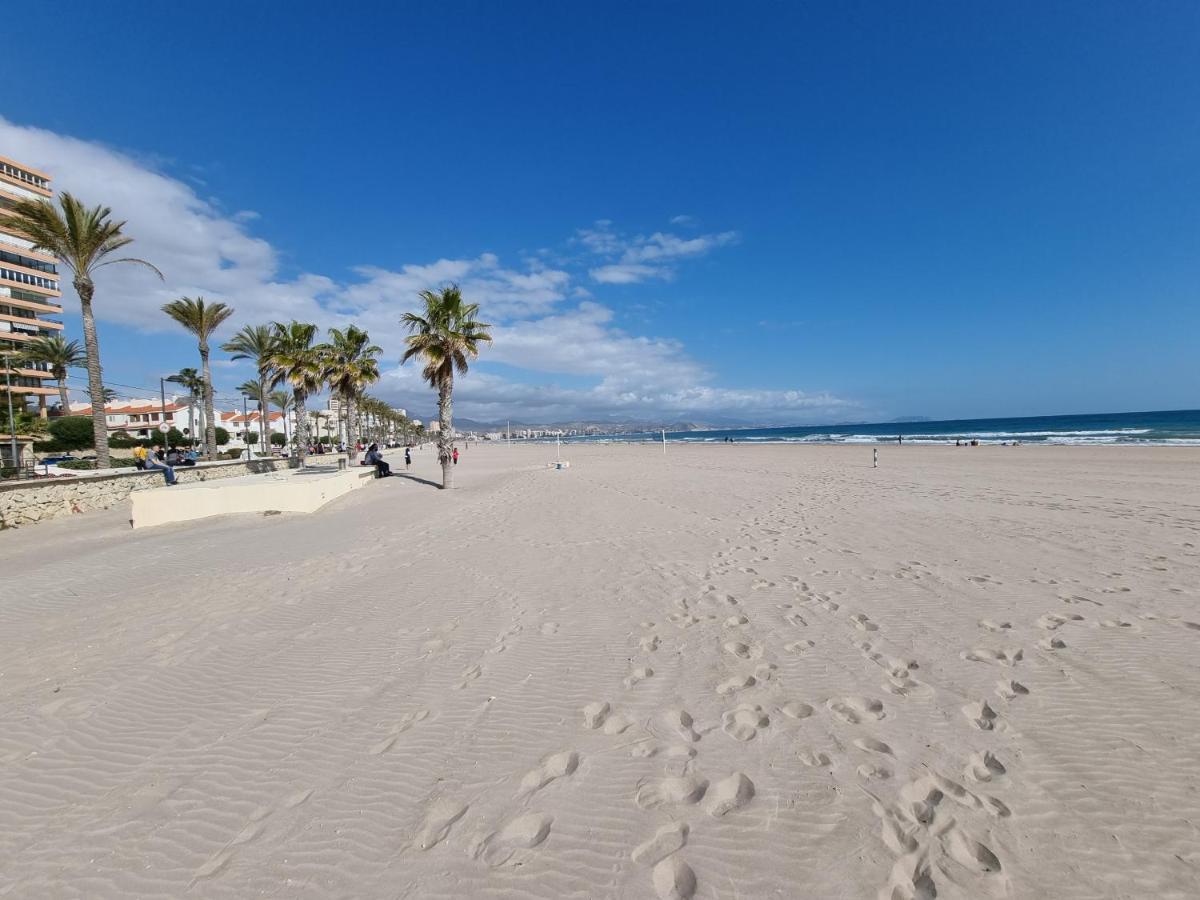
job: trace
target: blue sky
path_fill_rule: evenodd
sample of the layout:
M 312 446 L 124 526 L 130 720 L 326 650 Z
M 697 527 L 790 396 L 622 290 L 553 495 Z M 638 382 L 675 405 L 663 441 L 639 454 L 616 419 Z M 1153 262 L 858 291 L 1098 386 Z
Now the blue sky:
M 399 371 L 400 317 L 420 288 L 458 279 L 497 327 L 497 342 L 458 389 L 458 412 L 477 419 L 733 419 L 775 423 L 1038 414 L 1196 407 L 1200 261 L 1200 5 L 1179 3 L 940 4 L 344 4 L 203 4 L 105 4 L 42 4 L 50 39 L 6 46 L 0 152 L 50 170 L 57 186 L 112 206 L 168 280 L 110 269 L 97 294 L 106 378 L 125 385 L 156 386 L 158 376 L 195 363 L 194 346 L 156 308 L 179 293 L 225 299 L 239 310 L 235 323 L 296 316 L 327 326 L 359 321 L 386 347 L 388 372 L 375 393 L 427 415 L 434 404 L 411 366 Z M 250 371 L 223 363 L 216 378 L 224 394 Z

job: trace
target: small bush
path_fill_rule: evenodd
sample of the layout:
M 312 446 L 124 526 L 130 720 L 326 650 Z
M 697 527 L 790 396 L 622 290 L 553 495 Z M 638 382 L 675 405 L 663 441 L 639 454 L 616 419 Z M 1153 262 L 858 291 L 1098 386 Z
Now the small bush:
M 67 461 L 57 464 L 59 468 L 75 470 L 93 470 L 97 467 L 94 459 L 87 459 L 85 460 L 75 460 Z M 113 468 L 132 467 L 136 464 L 134 458 L 118 458 L 112 457 L 111 464 Z

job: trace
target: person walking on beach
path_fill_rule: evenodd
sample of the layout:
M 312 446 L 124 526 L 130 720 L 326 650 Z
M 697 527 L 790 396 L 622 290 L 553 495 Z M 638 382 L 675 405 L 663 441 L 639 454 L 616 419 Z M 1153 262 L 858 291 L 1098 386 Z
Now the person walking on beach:
M 404 458 L 406 470 L 410 469 L 411 465 L 411 448 L 406 446 L 404 453 Z
M 174 486 L 177 482 L 173 467 L 162 461 L 161 456 L 161 449 L 157 444 L 152 447 L 153 453 L 148 455 L 145 466 L 147 470 L 159 470 L 163 471 L 165 480 L 168 486 Z
M 458 464 L 459 454 L 458 448 L 456 446 L 453 450 L 452 455 L 453 464 L 456 465 Z

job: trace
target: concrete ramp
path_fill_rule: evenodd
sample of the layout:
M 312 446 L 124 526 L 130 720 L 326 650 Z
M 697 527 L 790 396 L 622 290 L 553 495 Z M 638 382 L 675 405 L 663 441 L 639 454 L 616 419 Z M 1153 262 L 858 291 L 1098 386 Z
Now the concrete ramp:
M 261 513 L 269 511 L 312 513 L 333 500 L 365 485 L 374 478 L 374 468 L 352 468 L 340 471 L 330 467 L 311 467 L 287 471 L 179 485 L 135 492 L 131 495 L 132 507 L 131 518 L 134 529 L 234 513 Z

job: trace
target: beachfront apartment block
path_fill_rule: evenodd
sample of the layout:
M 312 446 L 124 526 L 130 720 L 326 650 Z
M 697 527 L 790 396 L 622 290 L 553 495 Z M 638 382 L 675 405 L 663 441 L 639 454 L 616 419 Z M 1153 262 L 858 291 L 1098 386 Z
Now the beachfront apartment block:
M 46 410 L 46 399 L 58 394 L 46 366 L 18 360 L 29 344 L 40 337 L 61 333 L 63 323 L 45 316 L 62 316 L 61 293 L 55 256 L 32 248 L 32 242 L 17 231 L 0 227 L 0 373 L 0 392 L 10 390 L 23 407 L 27 396 L 36 396 L 43 416 Z M 18 201 L 32 199 L 48 199 L 52 197 L 49 175 L 24 164 L 0 155 L 0 211 L 9 209 Z

